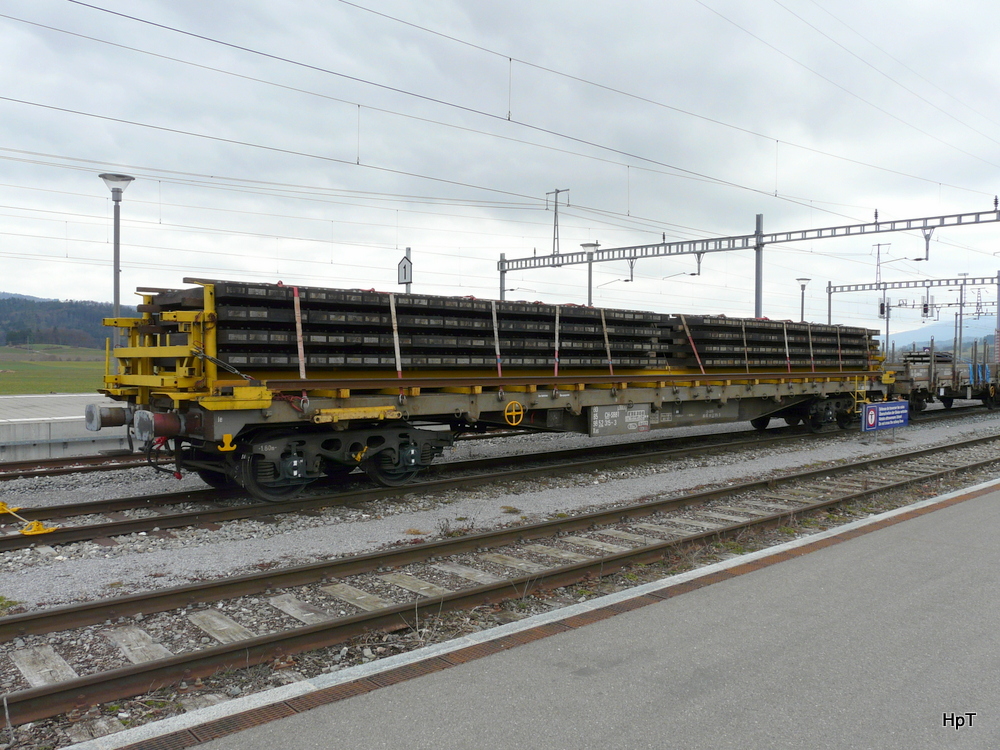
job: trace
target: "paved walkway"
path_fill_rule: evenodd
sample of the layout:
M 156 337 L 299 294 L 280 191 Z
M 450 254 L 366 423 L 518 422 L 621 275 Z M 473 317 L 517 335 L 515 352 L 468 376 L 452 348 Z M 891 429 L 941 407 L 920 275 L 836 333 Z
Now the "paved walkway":
M 111 399 L 96 393 L 83 394 L 8 395 L 0 395 L 0 424 L 4 423 L 66 419 L 76 419 L 83 420 L 85 406 L 90 403 L 113 403 Z
M 125 428 L 106 428 L 97 433 L 86 431 L 84 413 L 86 405 L 92 403 L 112 405 L 115 401 L 97 393 L 84 394 L 0 395 L 0 462 L 41 459 L 94 454 L 101 450 L 120 449 L 126 447 Z
M 492 747 L 552 750 L 787 748 L 1000 748 L 1000 543 L 1000 481 L 969 491 L 948 495 L 765 551 L 431 649 L 376 662 L 76 746 L 80 749 L 187 747 L 207 739 L 202 750 L 274 750 L 278 748 L 391 748 L 449 750 Z

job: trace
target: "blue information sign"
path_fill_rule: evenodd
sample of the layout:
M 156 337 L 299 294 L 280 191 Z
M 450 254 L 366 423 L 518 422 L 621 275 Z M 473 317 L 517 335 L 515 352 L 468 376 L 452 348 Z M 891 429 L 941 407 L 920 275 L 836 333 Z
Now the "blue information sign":
M 862 431 L 872 431 L 899 427 L 908 425 L 909 405 L 906 401 L 881 402 L 880 403 L 866 404 L 863 409 Z

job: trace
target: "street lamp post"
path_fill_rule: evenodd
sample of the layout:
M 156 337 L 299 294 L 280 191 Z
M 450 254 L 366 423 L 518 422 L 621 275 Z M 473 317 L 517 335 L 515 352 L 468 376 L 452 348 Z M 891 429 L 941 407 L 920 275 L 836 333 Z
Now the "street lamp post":
M 593 284 L 593 257 L 594 253 L 600 246 L 598 242 L 589 242 L 581 244 L 586 254 L 588 265 L 588 280 L 587 285 L 588 291 L 587 304 L 588 308 L 593 306 L 592 298 Z
M 958 314 L 957 344 L 955 353 L 953 357 L 953 361 L 959 361 L 961 357 L 963 349 L 964 306 L 965 302 L 965 277 L 968 277 L 968 272 L 958 272 L 958 276 L 963 277 L 963 284 L 959 287 L 960 295 Z
M 120 205 L 123 191 L 134 178 L 128 175 L 108 173 L 98 175 L 111 191 L 114 204 L 113 229 L 113 317 L 117 319 L 120 315 Z M 113 337 L 113 344 L 117 347 L 119 339 L 119 329 L 115 327 Z
M 799 283 L 801 292 L 800 315 L 800 322 L 805 322 L 804 309 L 804 304 L 805 290 L 807 283 L 812 279 L 808 278 L 799 278 L 795 280 Z

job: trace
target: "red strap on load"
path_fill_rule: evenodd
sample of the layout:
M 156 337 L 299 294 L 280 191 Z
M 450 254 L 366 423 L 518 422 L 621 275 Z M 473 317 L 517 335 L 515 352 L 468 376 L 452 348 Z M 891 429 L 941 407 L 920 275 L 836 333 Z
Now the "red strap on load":
M 748 347 L 746 335 L 746 327 L 745 322 L 742 322 L 741 325 L 744 348 L 744 355 L 746 372 L 749 374 L 750 372 L 749 359 Z
M 614 375 L 613 364 L 609 341 L 605 312 L 603 308 L 601 310 L 601 316 L 604 340 L 608 365 L 609 369 L 609 373 L 612 377 Z
M 398 379 L 402 379 L 402 372 L 400 346 L 396 308 L 395 301 L 395 295 L 390 292 L 389 297 L 394 348 L 395 361 Z M 403 388 L 400 386 L 400 397 L 403 397 Z
M 816 372 L 813 346 L 813 342 L 811 332 L 811 323 L 807 323 L 807 328 L 809 344 L 810 357 L 811 371 Z
M 554 356 L 554 376 L 558 376 L 559 372 L 559 329 L 560 307 L 556 305 L 555 320 Z
M 299 371 L 299 378 L 305 381 L 306 375 L 304 345 L 302 319 L 300 300 L 299 287 L 292 287 L 294 312 L 296 331 L 296 335 Z
M 785 346 L 786 360 L 787 370 L 789 373 L 793 371 L 792 370 L 790 359 L 790 354 L 788 340 L 787 327 L 787 323 L 783 323 L 784 340 Z
M 500 346 L 497 307 L 495 300 L 491 300 L 493 328 L 497 373 L 498 378 L 502 377 L 502 363 Z
M 680 318 L 689 343 L 695 356 L 698 366 L 702 375 L 707 374 L 703 366 L 692 336 L 684 315 L 680 315 Z

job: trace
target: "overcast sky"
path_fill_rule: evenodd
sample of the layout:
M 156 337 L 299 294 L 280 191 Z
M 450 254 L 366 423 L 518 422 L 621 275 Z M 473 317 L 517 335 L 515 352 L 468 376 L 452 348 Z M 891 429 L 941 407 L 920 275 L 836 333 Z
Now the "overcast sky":
M 560 190 L 559 233 L 563 253 L 595 240 L 604 248 L 753 233 L 756 213 L 769 233 L 897 219 L 993 210 L 1000 183 L 1000 97 L 998 93 L 1000 6 L 978 2 L 855 2 L 851 0 L 617 0 L 613 2 L 545 0 L 356 0 L 210 0 L 0 0 L 0 290 L 61 299 L 112 299 L 112 201 L 99 172 L 132 174 L 122 205 L 122 291 L 128 303 L 135 287 L 179 287 L 185 276 L 397 291 L 396 266 L 407 246 L 413 247 L 415 293 L 498 297 L 497 260 L 553 252 L 553 190 Z M 801 277 L 807 277 L 806 317 L 826 322 L 827 284 L 873 283 L 879 268 L 884 281 L 998 275 L 1000 223 L 935 231 L 928 262 L 911 262 L 926 251 L 920 231 L 774 245 L 765 249 L 765 316 L 798 319 Z M 748 317 L 753 314 L 753 252 L 706 254 L 698 278 L 694 256 L 600 264 L 594 271 L 595 305 Z M 586 266 L 509 273 L 507 298 L 586 303 Z M 835 295 L 834 322 L 879 327 L 875 294 Z M 893 312 L 894 330 L 920 326 L 919 310 Z M 995 285 L 969 291 L 969 300 L 996 301 Z M 937 303 L 957 300 L 957 292 L 936 290 Z M 916 303 L 920 291 L 890 296 Z

